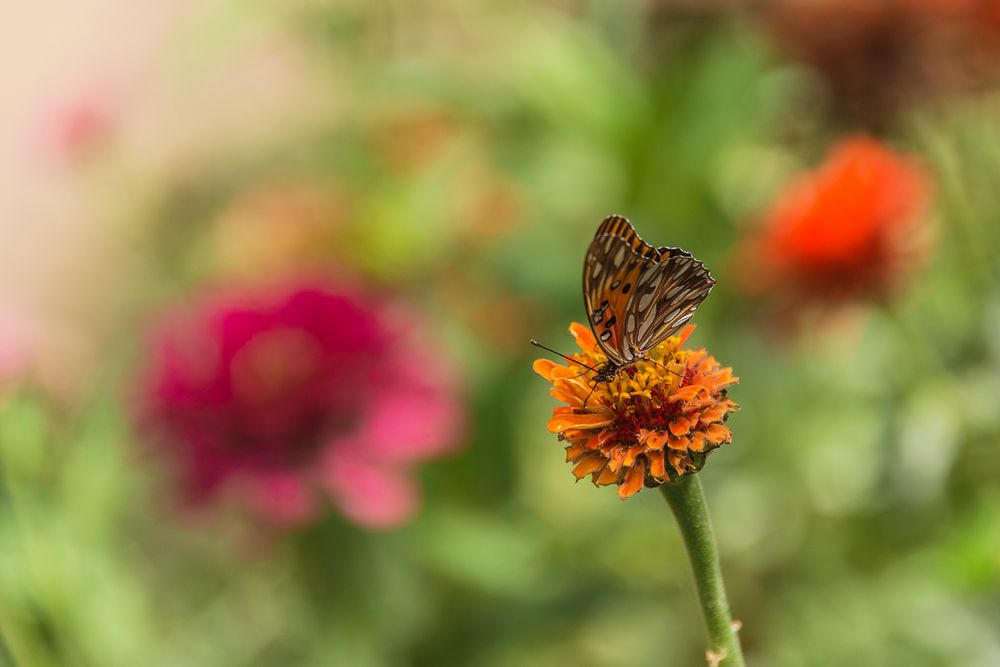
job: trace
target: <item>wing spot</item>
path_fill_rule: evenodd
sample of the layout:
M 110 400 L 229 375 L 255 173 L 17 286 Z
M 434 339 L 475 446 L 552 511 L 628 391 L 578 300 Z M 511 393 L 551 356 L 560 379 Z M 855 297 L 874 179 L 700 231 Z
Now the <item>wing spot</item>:
M 613 267 L 616 272 L 622 265 L 625 258 L 626 246 L 619 246 L 618 252 L 616 254 L 613 261 Z
M 604 342 L 608 341 L 611 337 L 612 333 L 610 330 L 606 330 L 600 335 L 600 339 L 603 343 Z
M 622 286 L 621 290 L 622 294 L 627 294 L 631 288 L 631 283 L 626 283 L 626 284 Z

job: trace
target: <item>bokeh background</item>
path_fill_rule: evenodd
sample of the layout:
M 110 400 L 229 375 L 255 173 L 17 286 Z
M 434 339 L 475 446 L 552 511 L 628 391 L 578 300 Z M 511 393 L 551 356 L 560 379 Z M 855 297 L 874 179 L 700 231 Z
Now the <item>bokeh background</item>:
M 531 368 L 530 336 L 571 351 L 568 322 L 582 319 L 580 264 L 597 223 L 610 212 L 628 215 L 649 242 L 682 246 L 706 262 L 718 279 L 689 345 L 703 346 L 743 379 L 729 394 L 743 406 L 730 422 L 735 441 L 714 454 L 702 474 L 748 661 L 755 665 L 998 665 L 1000 658 L 1000 10 L 991 0 L 768 0 L 748 4 L 681 0 L 510 2 L 403 1 L 63 0 L 7 4 L 1 11 L 3 102 L 0 122 L 0 663 L 23 666 L 324 665 L 358 666 L 701 665 L 704 634 L 683 548 L 662 498 L 649 490 L 621 503 L 612 490 L 574 483 L 560 445 L 544 426 L 555 403 Z M 838 150 L 861 141 L 883 162 L 837 165 Z

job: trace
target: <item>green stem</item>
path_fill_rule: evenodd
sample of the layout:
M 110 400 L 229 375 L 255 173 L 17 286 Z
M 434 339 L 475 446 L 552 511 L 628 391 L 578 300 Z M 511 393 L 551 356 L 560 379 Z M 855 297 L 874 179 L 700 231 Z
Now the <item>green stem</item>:
M 744 667 L 744 662 L 738 635 L 730 614 L 728 600 L 725 592 L 717 549 L 705 499 L 698 474 L 686 474 L 659 487 L 675 516 L 688 553 L 701 606 L 708 633 L 710 647 L 707 654 L 708 663 L 722 667 Z

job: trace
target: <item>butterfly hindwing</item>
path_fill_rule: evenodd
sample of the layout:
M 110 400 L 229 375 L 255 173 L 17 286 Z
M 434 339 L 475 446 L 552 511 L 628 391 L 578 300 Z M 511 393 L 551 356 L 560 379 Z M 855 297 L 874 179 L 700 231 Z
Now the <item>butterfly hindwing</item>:
M 677 331 L 690 319 L 697 307 L 706 297 L 714 282 L 705 266 L 684 250 L 668 247 L 655 248 L 642 240 L 625 217 L 609 216 L 600 225 L 585 258 L 583 282 L 585 305 L 592 330 L 606 356 L 617 365 L 624 365 Z
M 704 265 L 684 251 L 677 251 L 665 257 L 646 271 L 648 278 L 641 293 L 637 292 L 630 302 L 626 316 L 626 344 L 642 351 L 649 350 L 681 329 L 691 318 L 696 310 L 712 289 L 714 281 Z

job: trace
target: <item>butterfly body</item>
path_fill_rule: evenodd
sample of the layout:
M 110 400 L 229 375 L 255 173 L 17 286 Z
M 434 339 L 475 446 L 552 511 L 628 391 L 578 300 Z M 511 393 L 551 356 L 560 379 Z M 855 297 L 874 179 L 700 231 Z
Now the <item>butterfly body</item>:
M 602 221 L 586 254 L 583 270 L 583 297 L 590 327 L 608 362 L 598 368 L 594 381 L 608 382 L 614 379 L 622 368 L 646 358 L 646 353 L 683 328 L 716 283 L 707 268 L 687 251 L 672 246 L 654 247 L 642 240 L 625 217 L 613 215 Z

